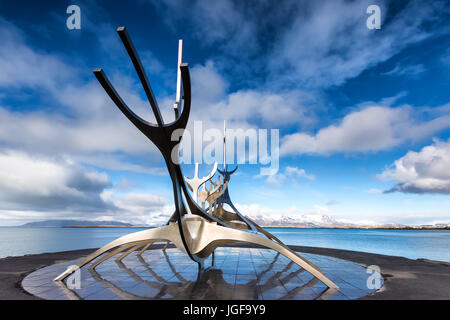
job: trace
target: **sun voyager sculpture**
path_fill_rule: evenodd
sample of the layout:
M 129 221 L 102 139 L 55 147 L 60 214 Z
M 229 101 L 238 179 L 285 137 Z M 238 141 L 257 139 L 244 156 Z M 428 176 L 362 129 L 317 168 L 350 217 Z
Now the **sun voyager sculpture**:
M 283 255 L 311 274 L 330 288 L 338 289 L 337 285 L 325 276 L 323 271 L 291 249 L 273 235 L 239 212 L 231 201 L 229 190 L 231 175 L 238 169 L 229 170 L 225 162 L 225 153 L 223 170 L 219 170 L 216 162 L 210 174 L 202 178 L 198 178 L 198 163 L 196 163 L 194 178 L 184 178 L 178 159 L 178 152 L 171 152 L 178 148 L 179 141 L 171 141 L 172 133 L 176 130 L 184 130 L 187 124 L 191 107 L 191 84 L 188 64 L 181 61 L 182 54 L 181 39 L 178 54 L 178 72 L 176 102 L 174 106 L 176 121 L 164 123 L 156 100 L 140 59 L 125 27 L 119 27 L 117 31 L 135 68 L 156 119 L 156 123 L 151 123 L 141 118 L 133 112 L 121 98 L 102 69 L 97 69 L 93 71 L 97 79 L 111 99 L 125 116 L 150 140 L 154 143 L 163 156 L 172 181 L 175 211 L 166 225 L 125 235 L 105 245 L 77 263 L 76 267 L 80 268 L 90 263 L 89 268 L 93 269 L 104 261 L 121 253 L 115 260 L 119 262 L 129 254 L 138 250 L 138 257 L 155 242 L 164 242 L 171 243 L 197 263 L 201 271 L 204 266 L 204 260 L 213 254 L 217 247 L 236 242 L 243 242 L 255 244 L 272 249 Z M 74 272 L 75 268 L 69 268 L 53 280 L 60 282 Z M 218 181 L 212 181 L 217 171 L 220 175 Z M 227 204 L 231 211 L 224 209 Z M 181 84 L 183 91 L 181 96 Z

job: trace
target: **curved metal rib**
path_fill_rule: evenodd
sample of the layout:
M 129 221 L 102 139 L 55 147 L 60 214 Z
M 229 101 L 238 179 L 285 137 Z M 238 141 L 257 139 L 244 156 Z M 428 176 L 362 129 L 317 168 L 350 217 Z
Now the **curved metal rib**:
M 137 256 L 141 256 L 154 242 L 155 241 L 152 241 L 148 243 L 137 253 Z
M 145 134 L 150 130 L 158 128 L 155 125 L 143 119 L 136 114 L 130 109 L 117 92 L 102 69 L 97 67 L 93 72 L 97 79 L 111 99 L 122 112 L 139 130 Z
M 163 127 L 164 123 L 154 95 L 146 74 L 138 55 L 133 44 L 125 27 L 122 26 L 117 29 L 117 31 L 123 43 L 134 66 L 143 87 L 154 114 L 159 127 Z
M 226 189 L 218 201 L 222 204 L 221 205 L 223 209 L 223 204 L 228 204 L 232 209 L 239 217 L 252 231 L 257 232 L 257 227 L 242 214 L 236 208 L 231 200 L 228 189 L 227 187 Z M 231 178 L 231 175 L 237 170 L 238 166 L 236 166 L 233 170 L 229 171 L 228 172 L 228 167 L 227 165 L 223 171 L 218 169 L 218 172 L 222 175 L 224 179 L 224 183 L 229 182 Z
M 124 250 L 132 246 L 145 242 L 153 240 L 169 240 L 176 244 L 178 248 L 182 249 L 183 247 L 177 228 L 179 228 L 174 224 L 170 224 L 170 225 L 152 229 L 144 230 L 123 236 L 113 241 L 89 255 L 77 264 L 76 265 L 80 268 L 97 258 L 111 250 L 114 249 L 114 254 L 108 253 L 108 258 Z M 53 280 L 57 281 L 61 281 L 73 272 L 73 269 L 68 269 Z M 100 262 L 95 262 L 92 267 L 93 268 L 102 262 L 107 259 L 103 257 Z
M 227 228 L 213 224 L 205 222 L 200 230 L 201 234 L 200 239 L 196 247 L 198 248 L 193 252 L 199 252 L 205 249 L 209 252 L 205 252 L 205 255 L 214 250 L 218 246 L 228 242 L 240 241 L 257 244 L 264 246 L 277 251 L 313 275 L 329 287 L 336 288 L 339 287 L 325 276 L 322 270 L 307 260 L 302 257 L 297 253 L 286 246 L 275 242 L 256 234 L 234 229 Z

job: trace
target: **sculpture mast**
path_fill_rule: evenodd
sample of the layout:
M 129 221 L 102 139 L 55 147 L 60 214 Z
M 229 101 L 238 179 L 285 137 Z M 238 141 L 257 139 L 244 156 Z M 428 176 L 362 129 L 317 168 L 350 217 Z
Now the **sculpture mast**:
M 182 52 L 183 40 L 179 38 L 178 51 L 178 56 L 177 73 L 176 94 L 176 99 L 174 105 L 174 110 L 176 119 L 177 118 L 179 113 L 179 108 L 181 100 L 181 75 L 180 66 L 182 62 Z
M 224 120 L 223 139 L 223 169 L 226 170 L 226 120 Z

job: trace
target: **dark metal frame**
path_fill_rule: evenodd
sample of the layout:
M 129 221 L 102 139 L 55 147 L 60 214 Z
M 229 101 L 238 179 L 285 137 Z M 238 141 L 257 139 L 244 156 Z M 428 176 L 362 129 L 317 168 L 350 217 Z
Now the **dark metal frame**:
M 221 206 L 223 210 L 223 204 L 228 204 L 232 209 L 234 212 L 252 231 L 257 232 L 257 230 L 256 226 L 243 215 L 242 215 L 234 205 L 230 198 L 228 185 L 231 178 L 231 175 L 238 169 L 238 165 L 232 170 L 228 170 L 228 165 L 225 165 L 225 167 L 223 171 L 219 169 L 217 171 L 222 175 L 224 180 L 223 183 L 224 184 L 228 182 L 227 188 L 224 192 L 220 197 L 218 201 L 220 206 Z
M 213 221 L 222 226 L 230 227 L 227 223 L 205 212 L 192 198 L 185 183 L 184 178 L 179 162 L 179 157 L 178 152 L 172 154 L 172 150 L 178 147 L 180 141 L 171 141 L 172 133 L 176 130 L 184 130 L 187 124 L 190 112 L 191 104 L 191 86 L 189 68 L 187 63 L 182 63 L 180 67 L 183 89 L 183 107 L 181 113 L 175 112 L 176 118 L 172 123 L 165 124 L 162 117 L 155 97 L 144 69 L 134 46 L 125 27 L 119 27 L 117 31 L 125 47 L 137 73 L 145 92 L 151 108 L 156 119 L 157 124 L 151 123 L 141 118 L 131 110 L 119 95 L 110 82 L 104 71 L 100 68 L 93 71 L 97 79 L 111 99 L 125 116 L 151 141 L 155 144 L 163 156 L 172 181 L 175 207 L 175 212 L 169 221 L 178 221 L 179 230 L 184 247 L 187 253 L 192 260 L 198 263 L 200 269 L 203 265 L 203 258 L 191 252 L 187 243 L 187 237 L 190 237 L 189 233 L 184 232 L 181 218 L 188 213 L 184 201 L 186 200 L 190 213 L 201 216 L 211 222 Z M 176 157 L 172 161 L 172 156 Z

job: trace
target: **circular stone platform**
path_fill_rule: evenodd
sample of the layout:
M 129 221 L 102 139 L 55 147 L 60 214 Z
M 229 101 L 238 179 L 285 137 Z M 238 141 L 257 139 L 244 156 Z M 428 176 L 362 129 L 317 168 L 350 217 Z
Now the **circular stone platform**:
M 366 287 L 369 275 L 364 265 L 332 257 L 303 253 L 299 253 L 323 270 L 328 278 L 339 286 L 339 290 L 329 289 L 309 273 L 288 259 L 272 250 L 255 248 L 225 247 L 216 249 L 213 263 L 211 256 L 205 263 L 206 269 L 199 273 L 197 264 L 191 261 L 188 256 L 177 249 L 171 247 L 165 251 L 158 249 L 145 251 L 140 258 L 135 251 L 120 262 L 116 262 L 114 257 L 97 266 L 94 271 L 84 266 L 80 271 L 79 289 L 75 280 L 68 283 L 60 283 L 51 281 L 69 266 L 74 265 L 79 259 L 54 264 L 31 273 L 22 282 L 22 287 L 30 293 L 44 299 L 190 299 L 221 299 L 225 300 L 236 299 L 276 299 L 309 300 L 318 299 L 333 300 L 337 299 L 346 300 L 359 298 L 377 291 Z

